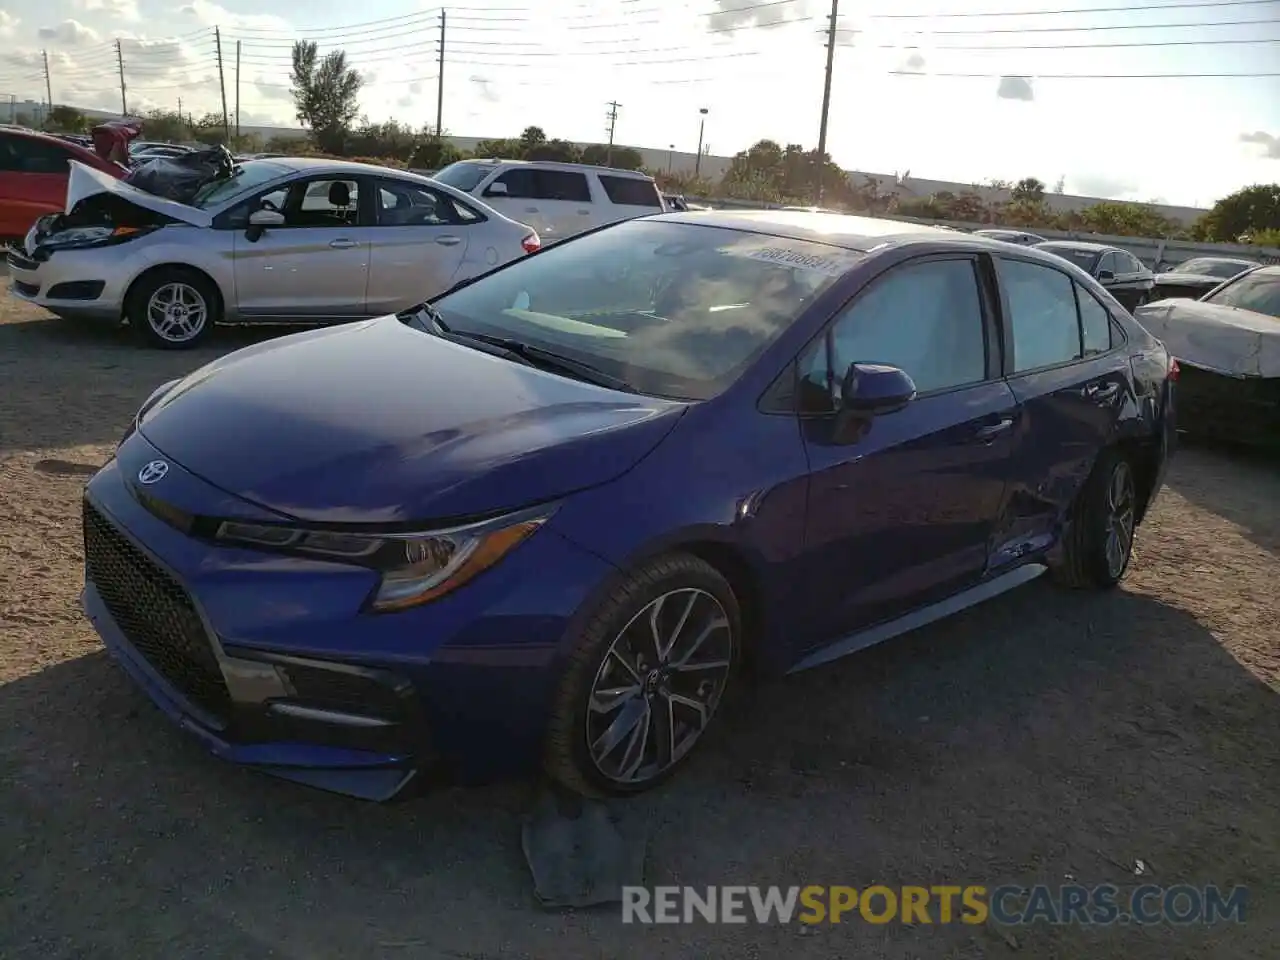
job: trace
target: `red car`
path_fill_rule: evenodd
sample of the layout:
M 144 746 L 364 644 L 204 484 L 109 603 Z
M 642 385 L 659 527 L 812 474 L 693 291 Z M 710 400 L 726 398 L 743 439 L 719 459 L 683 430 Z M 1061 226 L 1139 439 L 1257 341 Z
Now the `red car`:
M 118 177 L 124 176 L 129 169 L 76 144 L 36 132 L 0 127 L 0 241 L 21 239 L 39 216 L 63 210 L 65 202 L 69 173 L 68 161 L 73 159 Z

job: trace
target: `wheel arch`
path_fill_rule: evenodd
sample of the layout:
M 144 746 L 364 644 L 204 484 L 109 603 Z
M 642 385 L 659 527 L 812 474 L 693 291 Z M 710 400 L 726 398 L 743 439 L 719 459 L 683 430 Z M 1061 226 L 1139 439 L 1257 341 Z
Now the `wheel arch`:
M 127 320 L 131 303 L 140 285 L 147 279 L 165 271 L 183 271 L 197 274 L 207 281 L 214 292 L 217 299 L 215 315 L 219 319 L 225 316 L 226 297 L 217 281 L 205 270 L 188 263 L 169 261 L 147 267 L 130 281 L 121 302 L 123 314 L 122 318 Z

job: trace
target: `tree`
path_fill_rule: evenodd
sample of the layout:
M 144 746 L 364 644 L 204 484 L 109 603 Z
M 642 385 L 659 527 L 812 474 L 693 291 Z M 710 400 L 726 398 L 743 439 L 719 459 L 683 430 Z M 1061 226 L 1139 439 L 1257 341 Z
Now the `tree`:
M 1204 239 L 1222 242 L 1240 242 L 1239 238 L 1270 230 L 1280 230 L 1280 184 L 1260 185 L 1245 188 L 1218 201 L 1196 224 L 1196 230 Z
M 610 152 L 608 145 L 596 144 L 590 144 L 582 150 L 581 159 L 583 163 L 610 166 L 621 169 L 638 170 L 643 166 L 643 158 L 639 151 L 629 147 L 615 145 Z
M 308 41 L 297 41 L 292 49 L 291 90 L 298 120 L 310 127 L 317 148 L 325 152 L 342 153 L 346 137 L 359 113 L 358 97 L 363 82 L 358 72 L 348 65 L 345 50 L 333 50 L 319 60 L 317 43 Z
M 207 112 L 192 126 L 192 138 L 201 143 L 211 145 L 218 145 L 226 143 L 226 130 L 221 113 Z
M 532 125 L 525 128 L 520 135 L 519 140 L 521 147 L 525 150 L 529 150 L 546 142 L 547 138 L 545 132 L 541 127 Z
M 143 116 L 143 129 L 146 139 L 171 142 L 178 142 L 192 139 L 191 128 L 185 117 L 175 111 L 153 109 Z M 222 119 L 218 116 L 218 124 L 220 129 Z
M 453 143 L 445 139 L 431 135 L 421 140 L 415 148 L 408 160 L 408 167 L 413 168 L 438 170 L 461 159 L 463 155 Z
M 524 148 L 519 140 L 505 139 L 479 140 L 473 152 L 473 156 L 477 158 L 518 159 L 522 156 Z
M 88 128 L 88 120 L 86 115 L 76 108 L 64 105 L 54 105 L 50 111 L 46 123 L 47 129 L 67 133 L 82 133 Z
M 553 139 L 526 148 L 522 159 L 564 162 L 581 162 L 582 156 L 576 145 L 571 142 L 560 139 Z
M 1043 201 L 1046 188 L 1043 182 L 1032 176 L 1018 181 L 1011 189 L 1011 193 L 1014 200 L 1023 200 L 1037 203 Z

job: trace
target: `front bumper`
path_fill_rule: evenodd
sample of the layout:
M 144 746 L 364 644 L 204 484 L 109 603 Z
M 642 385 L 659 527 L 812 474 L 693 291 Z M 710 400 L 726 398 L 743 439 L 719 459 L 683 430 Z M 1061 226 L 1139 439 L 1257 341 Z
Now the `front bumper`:
M 108 323 L 120 323 L 123 315 L 123 291 L 118 284 L 103 278 L 105 264 L 95 251 L 64 250 L 44 261 L 36 261 L 21 251 L 11 248 L 6 256 L 11 292 L 18 298 L 67 318 L 81 318 Z
M 613 569 L 549 531 L 543 531 L 474 583 L 430 605 L 403 613 L 375 615 L 358 612 L 372 584 L 372 572 L 334 564 L 303 561 L 210 544 L 178 529 L 130 480 L 158 451 L 136 433 L 90 483 L 85 496 L 85 612 L 116 659 L 171 719 L 222 758 L 306 784 L 366 799 L 388 800 L 411 784 L 443 775 L 473 781 L 536 770 L 567 623 L 588 592 Z M 261 510 L 209 486 L 172 462 L 161 485 L 172 509 L 262 519 Z

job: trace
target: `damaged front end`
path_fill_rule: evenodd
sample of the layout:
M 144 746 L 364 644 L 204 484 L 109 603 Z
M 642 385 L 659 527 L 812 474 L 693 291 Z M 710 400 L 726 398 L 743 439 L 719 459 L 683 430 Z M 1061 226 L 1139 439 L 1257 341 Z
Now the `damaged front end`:
M 23 245 L 26 256 L 37 263 L 42 262 L 59 250 L 105 247 L 128 241 L 151 231 L 176 224 L 209 227 L 212 218 L 200 209 L 149 193 L 78 162 L 71 161 L 66 206 L 63 212 L 40 217 L 28 232 Z

